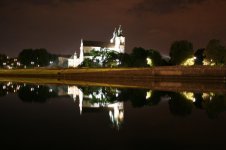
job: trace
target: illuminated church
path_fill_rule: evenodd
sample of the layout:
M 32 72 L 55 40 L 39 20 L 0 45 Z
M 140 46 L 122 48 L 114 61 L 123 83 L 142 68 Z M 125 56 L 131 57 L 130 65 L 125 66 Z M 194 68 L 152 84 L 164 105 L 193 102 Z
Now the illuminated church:
M 84 60 L 85 58 L 89 58 L 92 59 L 92 57 L 90 54 L 91 50 L 100 51 L 104 49 L 114 51 L 120 53 L 124 53 L 125 51 L 125 38 L 123 35 L 121 26 L 118 27 L 120 28 L 114 30 L 113 35 L 113 36 L 110 41 L 110 42 L 95 41 L 81 40 L 80 53 L 79 58 L 76 53 L 76 51 L 73 56 L 71 56 L 68 60 L 68 67 L 76 67 L 80 65 Z

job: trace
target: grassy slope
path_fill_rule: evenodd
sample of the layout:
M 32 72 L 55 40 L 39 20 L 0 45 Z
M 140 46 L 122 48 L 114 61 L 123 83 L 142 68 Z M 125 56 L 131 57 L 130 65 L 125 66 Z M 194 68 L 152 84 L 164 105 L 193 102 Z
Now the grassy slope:
M 142 68 L 90 68 L 76 69 L 78 68 L 72 69 L 51 69 L 42 68 L 38 69 L 10 69 L 12 70 L 6 69 L 0 69 L 0 75 L 3 74 L 50 74 L 67 73 L 83 73 L 100 72 L 117 71 L 128 70 L 142 70 Z
M 168 76 L 172 75 L 173 76 L 177 75 L 181 76 L 204 76 L 202 77 L 211 76 L 226 76 L 226 67 L 217 67 L 199 66 L 187 67 L 175 66 L 171 66 L 169 67 L 163 67 L 141 68 L 83 68 L 67 69 L 69 68 L 63 69 L 50 69 L 46 68 L 28 69 L 14 69 L 10 70 L 6 69 L 0 69 L 0 76 L 7 75 L 36 75 L 36 77 L 39 75 L 48 75 L 52 76 L 59 75 L 66 75 L 68 74 L 76 76 L 81 74 L 86 75 L 94 75 L 98 76 L 103 74 L 107 76 L 108 75 L 118 77 L 124 76 L 127 77 L 140 75 L 139 76 L 148 76 L 152 75 L 161 76 Z
M 0 81 L 7 82 L 9 81 L 14 82 L 30 83 L 45 84 L 65 84 L 69 85 L 98 86 L 105 86 L 124 87 L 143 88 L 147 88 L 159 90 L 170 90 L 174 91 L 180 90 L 187 91 L 185 90 L 192 91 L 194 90 L 199 91 L 199 90 L 206 91 L 226 91 L 225 83 L 226 67 L 198 67 L 166 67 L 144 68 L 114 68 L 86 69 L 88 68 L 82 69 L 43 69 L 26 69 L 0 70 Z M 174 77 L 173 80 L 169 80 L 167 73 L 171 73 L 180 71 L 186 74 Z M 217 75 L 220 74 L 220 78 L 212 80 L 211 75 Z M 188 77 L 188 80 L 178 80 L 178 77 L 184 77 Z M 158 75 L 163 70 L 165 74 L 158 79 Z M 194 81 L 194 76 L 190 77 L 189 75 L 198 75 L 198 78 Z M 154 70 L 157 76 L 150 77 Z M 62 78 L 58 76 L 59 74 L 63 75 Z M 48 75 L 46 79 L 44 75 Z M 207 78 L 211 76 L 211 79 Z M 204 77 L 207 80 L 203 80 Z M 206 75 L 209 74 L 210 76 Z

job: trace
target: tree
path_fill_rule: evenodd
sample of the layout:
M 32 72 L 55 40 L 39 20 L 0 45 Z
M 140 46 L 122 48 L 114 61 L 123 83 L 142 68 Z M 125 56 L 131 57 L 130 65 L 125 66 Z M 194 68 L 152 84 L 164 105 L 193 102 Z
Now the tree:
M 144 48 L 140 47 L 135 47 L 132 52 L 131 55 L 132 62 L 132 66 L 137 67 L 147 67 L 147 60 L 146 62 L 147 56 L 147 52 Z
M 93 60 L 89 58 L 85 58 L 81 65 L 79 66 L 82 67 L 100 67 L 99 63 L 97 62 L 93 62 Z
M 224 46 L 222 46 L 220 41 L 216 39 L 213 39 L 209 41 L 207 45 L 205 54 L 206 56 L 206 60 L 207 58 L 210 62 L 211 60 L 213 61 L 217 64 L 225 64 L 226 60 L 226 50 Z
M 152 49 L 146 50 L 144 48 L 140 47 L 135 47 L 132 52 L 130 56 L 131 66 L 136 67 L 147 67 L 148 65 L 148 64 L 147 60 L 151 61 L 153 66 L 158 66 L 162 65 L 162 59 L 161 54 L 157 51 Z
M 195 61 L 195 65 L 203 65 L 203 61 L 205 57 L 205 53 L 204 55 L 205 50 L 203 47 L 202 49 L 198 49 L 194 54 L 195 58 L 196 57 Z
M 119 65 L 120 64 L 119 59 L 119 53 L 115 51 L 110 50 L 105 48 L 104 48 L 99 51 L 93 50 L 90 51 L 89 56 L 92 56 L 89 58 L 85 59 L 81 66 L 84 67 L 115 67 Z
M 34 56 L 33 51 L 32 49 L 25 49 L 23 50 L 19 53 L 18 58 L 21 63 L 22 64 L 28 66 L 26 67 L 30 67 L 32 64 L 30 63 L 34 60 Z
M 40 66 L 40 67 L 44 66 L 48 66 L 49 64 L 50 59 L 50 55 L 47 51 L 46 49 L 36 49 L 32 52 L 34 53 L 34 57 L 35 57 L 34 61 L 36 65 L 36 66 Z
M 80 63 L 79 67 L 91 67 L 92 63 L 92 60 L 88 58 L 85 58 L 81 64 Z
M 147 57 L 151 58 L 153 62 L 153 65 L 158 66 L 162 64 L 162 58 L 159 52 L 156 51 L 151 49 L 150 50 L 146 50 L 143 48 L 139 47 L 135 47 L 132 52 L 131 54 L 123 53 L 119 53 L 115 51 L 110 50 L 105 48 L 98 50 L 100 51 L 92 50 L 91 50 L 89 54 L 90 58 L 89 59 L 85 59 L 81 66 L 84 67 L 119 67 L 117 66 L 124 67 L 147 67 Z
M 0 67 L 3 67 L 4 66 L 3 63 L 6 63 L 7 59 L 7 56 L 4 54 L 0 54 Z
M 151 50 L 148 50 L 146 51 L 147 55 L 147 57 L 151 59 L 152 61 L 152 65 L 155 66 L 161 66 L 162 64 L 162 59 L 161 55 L 158 51 L 150 49 Z
M 108 51 L 104 51 L 106 52 L 101 56 L 105 56 L 103 58 L 102 65 L 103 63 L 103 67 L 115 67 L 119 65 L 119 53 L 114 51 L 110 51 L 112 50 Z
M 25 49 L 20 52 L 18 58 L 21 63 L 22 64 L 28 67 L 35 67 L 40 66 L 38 67 L 48 66 L 50 63 L 50 61 L 55 61 L 57 58 L 57 56 L 49 53 L 47 50 L 42 48 L 43 49 Z
M 186 61 L 186 59 L 193 57 L 193 52 L 194 54 L 193 47 L 193 46 L 191 42 L 184 40 L 180 41 L 177 41 L 172 44 L 170 50 L 170 54 L 169 54 L 171 58 L 171 61 L 173 65 L 179 65 L 185 61 Z
M 132 60 L 131 55 L 130 55 L 126 53 L 120 53 L 119 52 L 118 57 L 120 63 L 119 66 L 122 67 L 131 67 L 132 65 Z

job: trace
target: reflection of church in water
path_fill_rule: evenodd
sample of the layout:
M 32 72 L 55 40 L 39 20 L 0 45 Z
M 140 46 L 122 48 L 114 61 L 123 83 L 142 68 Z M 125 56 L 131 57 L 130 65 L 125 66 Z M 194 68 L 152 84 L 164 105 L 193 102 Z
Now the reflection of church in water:
M 74 100 L 75 102 L 78 98 L 79 102 L 79 106 L 80 112 L 81 115 L 85 109 L 85 112 L 94 111 L 96 111 L 104 109 L 108 110 L 110 119 L 113 125 L 117 127 L 121 127 L 119 126 L 123 123 L 124 117 L 124 106 L 123 102 L 108 102 L 103 99 L 107 96 L 102 92 L 102 91 L 101 87 L 98 92 L 98 93 L 93 92 L 92 94 L 86 95 L 83 93 L 81 89 L 80 89 L 76 86 L 68 86 L 68 89 L 67 94 L 71 96 Z M 94 102 L 90 101 L 93 99 L 98 99 L 98 101 Z M 117 98 L 118 93 L 116 92 L 115 94 Z
M 214 93 L 212 92 L 167 92 L 147 90 L 133 89 L 120 89 L 109 87 L 94 87 L 90 86 L 86 87 L 79 87 L 71 85 L 64 85 L 60 86 L 50 85 L 34 85 L 25 83 L 21 84 L 9 82 L 0 83 L 0 97 L 5 96 L 12 93 L 18 93 L 18 97 L 24 102 L 28 102 L 31 103 L 35 102 L 42 103 L 47 101 L 48 99 L 53 98 L 68 96 L 72 97 L 76 102 L 76 106 L 78 102 L 80 114 L 83 114 L 89 112 L 100 112 L 104 113 L 108 112 L 111 121 L 113 126 L 119 129 L 124 120 L 124 103 L 119 101 L 129 100 L 135 106 L 143 106 L 148 105 L 153 106 L 158 104 L 162 101 L 168 101 L 170 110 L 172 114 L 181 115 L 186 115 L 191 113 L 193 103 L 197 108 L 206 110 L 207 113 L 210 118 L 217 117 L 219 113 L 226 111 L 226 107 L 225 103 L 226 97 L 224 93 L 222 96 L 222 91 Z M 213 108 L 215 109 L 208 109 Z
M 122 102 L 118 102 L 118 97 L 120 93 L 120 91 L 114 88 L 98 87 L 83 87 L 79 88 L 76 86 L 65 85 L 63 86 L 56 86 L 50 85 L 46 86 L 40 85 L 19 84 L 15 84 L 11 82 L 6 82 L 8 83 L 0 83 L 0 97 L 3 96 L 7 95 L 10 93 L 18 93 L 18 95 L 22 101 L 27 102 L 39 102 L 43 103 L 44 102 L 49 98 L 54 97 L 69 96 L 73 98 L 74 102 L 79 103 L 79 108 L 80 114 L 88 113 L 89 112 L 106 112 L 107 110 L 111 122 L 114 127 L 119 128 L 122 123 L 123 123 L 124 119 L 124 103 Z

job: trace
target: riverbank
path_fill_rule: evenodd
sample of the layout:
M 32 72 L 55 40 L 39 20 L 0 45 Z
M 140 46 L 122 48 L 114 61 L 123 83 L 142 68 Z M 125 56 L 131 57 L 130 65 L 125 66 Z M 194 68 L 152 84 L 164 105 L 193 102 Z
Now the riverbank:
M 163 67 L 141 68 L 80 68 L 68 69 L 70 68 L 62 69 L 36 68 L 37 69 L 13 69 L 9 70 L 4 69 L 0 70 L 0 77 L 18 77 L 41 78 L 54 78 L 59 79 L 82 80 L 87 81 L 98 80 L 115 80 L 113 79 L 122 80 L 150 80 L 148 79 L 155 80 L 160 80 L 175 81 L 179 80 L 186 81 L 192 81 L 190 80 L 201 82 L 225 82 L 226 74 L 226 67 L 220 67 L 198 66 L 187 67 L 177 66 L 170 66 L 168 67 Z
M 81 69 L 75 68 L 77 69 L 26 69 L 4 70 L 0 70 L 0 82 L 15 82 L 37 84 L 65 84 L 70 85 L 93 86 L 101 86 L 122 87 L 139 88 L 143 88 L 155 90 L 178 91 L 197 91 L 195 92 L 204 91 L 226 91 L 225 81 L 226 77 L 226 67 L 205 67 L 165 67 L 143 68 L 111 68 L 89 69 L 85 68 Z

